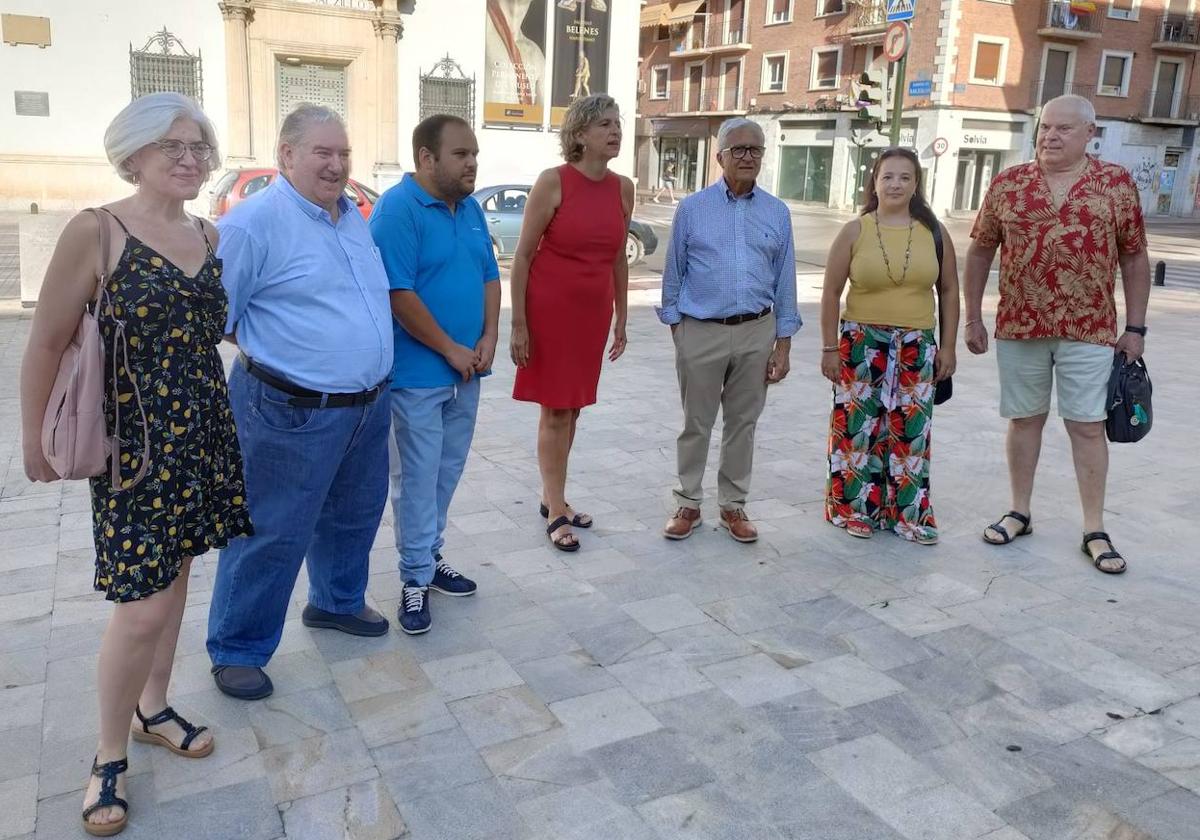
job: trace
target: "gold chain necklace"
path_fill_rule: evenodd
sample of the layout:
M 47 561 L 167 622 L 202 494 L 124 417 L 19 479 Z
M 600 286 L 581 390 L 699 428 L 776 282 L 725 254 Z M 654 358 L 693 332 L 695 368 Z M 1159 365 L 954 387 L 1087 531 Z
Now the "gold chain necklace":
M 1083 162 L 1077 168 L 1066 175 L 1066 180 L 1063 186 L 1056 187 L 1051 184 L 1049 179 L 1043 171 L 1043 176 L 1046 181 L 1053 203 L 1057 207 L 1061 207 L 1071 190 L 1078 181 L 1080 177 L 1087 167 L 1086 157 Z
M 905 282 L 909 266 L 912 248 L 913 230 L 914 222 L 911 216 L 908 228 L 908 236 L 902 273 L 898 282 L 893 275 L 887 251 L 882 237 L 878 212 L 873 213 L 874 218 L 876 236 L 883 258 L 888 278 L 895 286 L 901 286 Z

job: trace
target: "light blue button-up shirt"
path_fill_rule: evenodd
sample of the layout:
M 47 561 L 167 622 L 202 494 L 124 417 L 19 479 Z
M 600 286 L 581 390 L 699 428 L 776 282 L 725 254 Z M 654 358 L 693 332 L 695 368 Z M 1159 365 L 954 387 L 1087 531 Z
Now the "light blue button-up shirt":
M 795 256 L 790 213 L 783 202 L 756 186 L 744 196 L 734 196 L 723 180 L 680 201 L 675 215 L 662 281 L 662 304 L 658 311 L 661 322 L 675 325 L 684 316 L 700 319 L 722 318 L 760 312 L 770 307 L 775 310 L 777 338 L 794 336 L 802 322 L 797 310 Z
M 223 261 L 222 281 L 229 300 L 226 333 L 235 333 L 240 348 L 257 363 L 300 387 L 327 393 L 357 392 L 375 386 L 390 375 L 393 362 L 393 338 L 388 279 L 366 222 L 351 201 L 341 196 L 337 223 L 326 210 L 300 195 L 286 179 L 279 175 L 267 189 L 237 205 L 219 221 L 220 240 L 217 254 Z

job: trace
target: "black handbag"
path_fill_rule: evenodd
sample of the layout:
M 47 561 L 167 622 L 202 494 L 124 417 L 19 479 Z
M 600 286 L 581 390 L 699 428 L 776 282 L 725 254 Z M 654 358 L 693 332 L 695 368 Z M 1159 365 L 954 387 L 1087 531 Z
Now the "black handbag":
M 1108 388 L 1108 411 L 1105 425 L 1107 440 L 1116 443 L 1130 443 L 1139 441 L 1148 434 L 1152 426 L 1153 414 L 1151 402 L 1152 384 L 1143 358 L 1131 363 L 1127 362 L 1124 353 L 1119 352 L 1115 355 Z
M 935 384 L 933 405 L 940 405 L 948 401 L 953 396 L 953 388 L 952 377 L 948 377 Z M 940 279 L 944 252 L 944 247 L 940 224 L 936 224 L 931 232 L 934 240 Z

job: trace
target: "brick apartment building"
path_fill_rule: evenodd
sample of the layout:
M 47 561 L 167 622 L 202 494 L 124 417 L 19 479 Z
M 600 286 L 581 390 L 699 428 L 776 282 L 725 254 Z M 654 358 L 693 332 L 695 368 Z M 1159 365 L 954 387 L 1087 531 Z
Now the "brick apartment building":
M 938 213 L 976 210 L 992 175 L 1032 156 L 1038 106 L 1060 93 L 1078 93 L 1096 104 L 1099 132 L 1090 152 L 1131 169 L 1148 215 L 1199 215 L 1196 127 L 1200 125 L 1200 0 L 1103 0 L 1090 4 L 1068 0 L 916 0 L 908 55 L 901 143 L 916 148 L 926 169 L 926 190 Z M 636 159 L 639 184 L 658 187 L 664 167 L 674 167 L 677 186 L 686 191 L 703 187 L 716 179 L 715 135 L 722 120 L 740 114 L 761 123 L 768 138 L 761 183 L 784 198 L 842 208 L 856 206 L 863 168 L 888 141 L 870 122 L 859 119 L 852 84 L 866 68 L 888 68 L 882 53 L 886 24 L 885 0 L 642 0 Z M 948 142 L 940 158 L 932 152 L 936 138 Z

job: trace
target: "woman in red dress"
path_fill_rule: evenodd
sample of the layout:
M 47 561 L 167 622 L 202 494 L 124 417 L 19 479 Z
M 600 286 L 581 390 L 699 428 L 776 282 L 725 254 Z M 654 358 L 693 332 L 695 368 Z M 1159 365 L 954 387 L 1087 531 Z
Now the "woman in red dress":
M 517 368 L 513 398 L 541 404 L 537 456 L 543 483 L 541 512 L 548 520 L 547 535 L 560 551 L 578 551 L 579 542 L 571 527 L 588 528 L 592 517 L 575 511 L 564 501 L 567 465 L 581 408 L 596 403 L 597 386 L 610 324 L 613 338 L 608 357 L 613 362 L 625 351 L 626 339 L 628 272 L 624 246 L 634 200 L 633 181 L 608 171 L 608 163 L 619 154 L 622 136 L 618 106 L 610 96 L 595 94 L 576 100 L 567 110 L 560 134 L 565 165 L 543 171 L 532 190 L 524 211 L 523 227 L 511 270 L 512 319 L 511 356 Z

